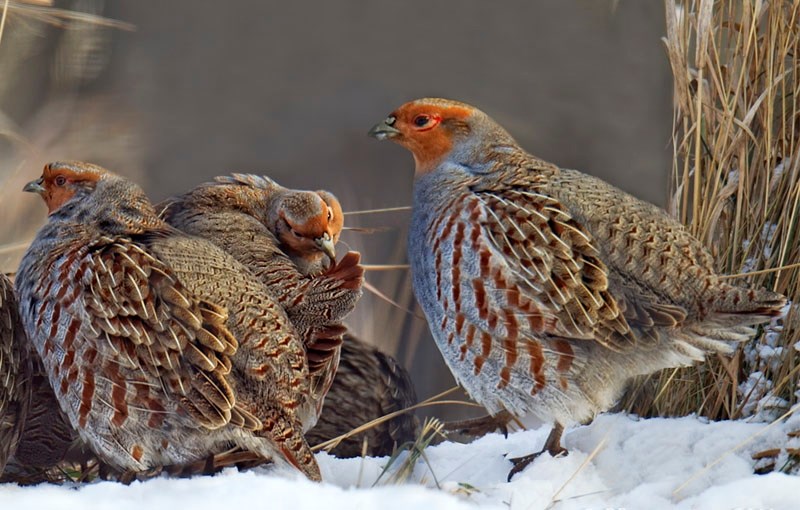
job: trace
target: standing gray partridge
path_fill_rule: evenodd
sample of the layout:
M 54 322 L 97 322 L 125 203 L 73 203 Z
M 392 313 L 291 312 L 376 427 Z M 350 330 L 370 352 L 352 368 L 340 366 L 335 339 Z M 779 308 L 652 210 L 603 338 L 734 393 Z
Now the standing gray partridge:
M 408 373 L 394 358 L 369 345 L 350 334 L 346 334 L 343 342 L 339 366 L 328 394 L 318 422 L 306 435 L 309 444 L 316 445 L 349 432 L 357 427 L 388 414 L 405 409 L 417 403 L 415 389 Z M 366 454 L 370 456 L 387 456 L 392 454 L 396 446 L 415 441 L 418 434 L 419 422 L 412 413 L 403 413 L 360 434 L 352 436 L 333 448 L 330 453 L 339 457 L 357 457 L 362 455 L 364 440 L 367 444 Z
M 290 464 L 312 479 L 320 480 L 319 469 L 302 433 L 304 426 L 296 411 L 308 397 L 309 381 L 304 349 L 284 311 L 247 269 L 209 242 L 184 235 L 161 220 L 139 187 L 95 165 L 74 162 L 47 164 L 40 179 L 30 182 L 24 189 L 42 195 L 50 215 L 24 256 L 15 282 L 25 329 L 41 357 L 61 407 L 83 440 L 108 464 L 121 471 L 140 472 L 163 466 L 191 463 L 235 445 L 281 464 Z
M 31 395 L 30 383 L 31 373 L 30 360 L 27 340 L 24 335 L 13 290 L 13 285 L 5 275 L 0 272 L 0 475 L 2 475 L 8 460 L 14 453 L 27 416 Z
M 316 422 L 336 371 L 344 329 L 341 322 L 353 309 L 361 295 L 363 269 L 358 263 L 361 256 L 351 251 L 337 265 L 334 247 L 343 228 L 343 215 L 338 201 L 331 193 L 290 190 L 263 176 L 235 174 L 216 178 L 215 182 L 200 185 L 180 196 L 171 198 L 158 206 L 162 216 L 168 223 L 188 234 L 209 240 L 238 260 L 262 281 L 275 299 L 283 306 L 306 346 L 311 382 L 311 398 L 303 413 L 303 424 L 309 429 Z
M 707 352 L 730 352 L 729 341 L 745 341 L 753 334 L 753 326 L 780 315 L 787 299 L 764 289 L 734 286 L 716 275 L 707 249 L 661 209 L 637 199 L 596 178 L 548 163 L 524 151 L 504 129 L 478 109 L 460 102 L 428 98 L 404 104 L 370 131 L 372 137 L 394 141 L 412 151 L 416 165 L 412 223 L 408 242 L 415 294 L 425 313 L 437 345 L 459 383 L 492 414 L 506 410 L 516 416 L 530 412 L 556 424 L 545 446 L 550 453 L 560 452 L 562 424 L 587 420 L 612 406 L 629 378 L 702 360 Z M 522 469 L 534 456 L 521 458 L 510 475 Z

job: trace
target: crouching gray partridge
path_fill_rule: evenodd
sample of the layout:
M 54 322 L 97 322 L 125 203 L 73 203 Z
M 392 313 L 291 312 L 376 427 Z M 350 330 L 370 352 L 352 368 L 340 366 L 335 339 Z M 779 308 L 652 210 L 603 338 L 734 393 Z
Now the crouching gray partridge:
M 43 481 L 47 479 L 46 471 L 66 458 L 71 448 L 78 447 L 77 438 L 59 407 L 40 358 L 25 334 L 19 315 L 13 284 L 5 275 L 0 274 L 0 390 L 0 480 L 22 483 Z
M 31 370 L 27 339 L 24 335 L 18 312 L 12 284 L 4 274 L 0 273 L 0 475 L 2 475 L 7 461 L 15 452 L 28 412 L 31 395 Z
M 24 484 L 30 484 L 61 479 L 61 473 L 58 468 L 62 463 L 71 464 L 78 464 L 88 461 L 92 456 L 81 441 L 61 409 L 50 384 L 48 376 L 43 364 L 34 349 L 31 353 L 31 394 L 29 408 L 16 450 L 6 466 L 6 471 L 0 481 L 7 481 Z
M 342 209 L 337 199 L 328 192 L 290 190 L 263 176 L 234 174 L 216 178 L 215 182 L 200 185 L 182 195 L 169 199 L 157 207 L 166 221 L 186 233 L 211 241 L 245 266 L 262 281 L 270 293 L 285 309 L 289 318 L 297 329 L 306 347 L 311 383 L 311 397 L 303 411 L 303 422 L 308 429 L 316 422 L 338 366 L 344 328 L 341 322 L 353 309 L 361 295 L 363 268 L 358 264 L 360 255 L 352 251 L 336 264 L 335 247 L 343 226 Z
M 423 309 L 438 346 L 455 377 L 468 393 L 493 414 L 505 410 L 518 416 L 530 412 L 556 424 L 545 448 L 552 453 L 560 452 L 562 424 L 587 420 L 614 404 L 628 378 L 703 360 L 707 352 L 730 352 L 730 341 L 744 341 L 752 336 L 753 326 L 780 315 L 787 299 L 765 289 L 735 286 L 715 274 L 710 253 L 677 222 L 659 208 L 641 201 L 596 178 L 543 161 L 521 149 L 512 137 L 482 111 L 466 104 L 443 99 L 420 99 L 403 105 L 369 132 L 373 137 L 395 141 L 412 152 L 416 164 L 412 221 L 408 246 L 415 294 Z M 534 456 L 521 459 L 511 474 L 523 468 Z
M 294 466 L 311 479 L 320 479 L 318 466 L 303 436 L 304 425 L 297 413 L 309 392 L 308 371 L 304 349 L 284 311 L 247 269 L 209 242 L 184 235 L 159 218 L 141 188 L 97 166 L 84 163 L 51 163 L 45 167 L 42 177 L 26 185 L 25 190 L 41 194 L 50 215 L 23 258 L 16 281 L 22 319 L 26 331 L 42 359 L 54 392 L 71 425 L 104 462 L 121 471 L 138 472 L 161 466 L 186 464 L 235 446 L 281 463 Z
M 169 199 L 160 206 L 164 218 L 173 226 L 216 243 L 259 276 L 287 311 L 289 318 L 302 331 L 308 349 L 312 380 L 318 380 L 318 403 L 325 399 L 317 425 L 306 434 L 310 444 L 317 444 L 346 433 L 367 422 L 416 403 L 416 395 L 408 374 L 393 358 L 349 335 L 345 335 L 343 345 L 339 348 L 341 322 L 353 308 L 361 294 L 363 272 L 354 253 L 349 253 L 339 263 L 335 263 L 335 245 L 342 231 L 344 220 L 341 205 L 331 193 L 324 191 L 306 191 L 287 189 L 268 177 L 244 174 L 216 177 L 215 182 L 201 185 L 183 195 Z M 362 454 L 362 440 L 366 438 L 368 455 L 389 455 L 395 445 L 414 439 L 418 422 L 412 414 L 403 414 L 344 442 L 331 451 L 338 456 L 357 456 Z

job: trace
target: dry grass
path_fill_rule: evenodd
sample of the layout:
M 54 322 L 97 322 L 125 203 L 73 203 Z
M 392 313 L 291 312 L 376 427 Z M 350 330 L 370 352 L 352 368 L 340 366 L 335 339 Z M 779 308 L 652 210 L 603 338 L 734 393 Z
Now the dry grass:
M 3 220 L 0 224 L 0 271 L 13 272 L 29 242 L 45 220 L 45 211 L 40 201 L 21 192 L 23 185 L 40 174 L 43 164 L 51 160 L 83 159 L 125 169 L 133 177 L 141 169 L 135 118 L 123 110 L 116 99 L 97 95 L 79 94 L 80 87 L 91 83 L 103 70 L 111 57 L 111 34 L 114 29 L 132 30 L 132 25 L 102 17 L 102 1 L 91 0 L 81 3 L 85 13 L 53 7 L 52 2 L 43 0 L 0 0 L 0 110 L 0 210 Z M 48 65 L 40 69 L 30 64 L 32 58 L 46 54 Z
M 430 466 L 425 455 L 425 449 L 438 438 L 444 438 L 443 429 L 445 424 L 434 418 L 428 418 L 424 423 L 420 433 L 414 441 L 400 446 L 397 450 L 389 459 L 383 470 L 373 485 L 379 485 L 383 479 L 383 485 L 402 484 L 409 480 L 419 460 L 423 459 Z M 435 485 L 440 488 L 436 474 L 430 469 Z
M 667 35 L 664 40 L 674 77 L 674 161 L 670 210 L 713 251 L 719 273 L 735 275 L 743 283 L 768 287 L 786 295 L 795 303 L 800 297 L 800 235 L 800 149 L 798 143 L 800 136 L 800 59 L 800 2 L 787 0 L 728 2 L 705 0 L 666 0 Z M 623 407 L 640 415 L 683 415 L 695 412 L 713 419 L 738 418 L 761 409 L 753 403 L 767 395 L 775 396 L 779 414 L 794 403 L 800 367 L 794 345 L 800 332 L 797 307 L 793 307 L 779 330 L 760 335 L 731 359 L 719 356 L 697 367 L 666 372 L 638 382 L 626 396 Z M 758 390 L 741 395 L 740 384 L 754 374 Z

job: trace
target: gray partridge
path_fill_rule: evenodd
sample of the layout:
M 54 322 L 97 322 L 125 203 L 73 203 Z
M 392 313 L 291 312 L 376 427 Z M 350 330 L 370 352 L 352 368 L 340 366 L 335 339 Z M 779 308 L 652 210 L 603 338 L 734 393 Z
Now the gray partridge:
M 413 215 L 408 246 L 415 294 L 425 313 L 434 338 L 454 376 L 467 392 L 493 414 L 506 410 L 515 415 L 533 413 L 556 424 L 545 448 L 552 453 L 563 451 L 560 445 L 562 424 L 584 421 L 611 407 L 629 378 L 702 360 L 707 352 L 730 352 L 730 342 L 750 339 L 754 326 L 780 315 L 787 299 L 765 289 L 736 286 L 715 274 L 710 253 L 677 222 L 661 209 L 637 199 L 596 178 L 543 161 L 521 149 L 514 139 L 486 114 L 468 104 L 442 99 L 421 99 L 404 104 L 369 132 L 374 138 L 391 140 L 412 151 L 416 166 L 413 197 Z M 511 474 L 523 468 L 534 456 L 522 458 Z
M 53 474 L 61 463 L 79 463 L 88 459 L 90 455 L 60 408 L 41 359 L 34 350 L 31 354 L 31 395 L 30 406 L 15 454 L 10 459 L 4 476 L 0 481 L 9 481 L 28 484 L 51 480 Z
M 24 335 L 13 290 L 13 285 L 5 275 L 0 273 L 0 475 L 2 475 L 8 460 L 15 452 L 21 432 L 24 426 L 29 407 L 31 390 L 30 383 L 31 374 L 30 359 L 27 340 Z
M 289 318 L 298 330 L 307 350 L 312 391 L 310 400 L 305 408 L 303 423 L 310 429 L 316 421 L 338 365 L 342 334 L 345 329 L 340 323 L 355 306 L 361 294 L 363 268 L 358 264 L 360 257 L 356 252 L 349 252 L 339 263 L 335 262 L 335 245 L 343 227 L 343 215 L 338 200 L 328 192 L 290 190 L 263 176 L 233 174 L 199 186 L 180 196 L 169 199 L 158 207 L 167 222 L 186 233 L 209 240 L 238 260 L 262 281 L 273 296 L 285 309 Z
M 184 235 L 159 218 L 141 188 L 97 166 L 78 162 L 47 164 L 41 178 L 26 185 L 25 190 L 41 194 L 50 214 L 23 258 L 16 280 L 23 324 L 43 363 L 60 405 L 75 430 L 105 463 L 120 471 L 141 472 L 157 467 L 190 463 L 235 446 L 280 463 L 294 466 L 311 479 L 320 480 L 318 466 L 303 436 L 303 424 L 296 411 L 308 397 L 309 381 L 304 349 L 282 308 L 246 268 L 209 242 Z
M 367 344 L 352 335 L 346 334 L 343 342 L 339 366 L 316 426 L 305 435 L 310 445 L 319 444 L 349 432 L 359 426 L 388 414 L 405 409 L 417 403 L 415 390 L 408 373 L 394 358 Z M 370 456 L 391 456 L 395 447 L 414 440 L 417 436 L 419 425 L 417 418 L 412 413 L 403 413 L 362 433 L 344 440 L 329 452 L 339 457 L 356 457 L 362 455 L 364 440 L 367 444 L 366 454 Z
M 26 336 L 19 318 L 13 284 L 6 276 L 0 274 L 0 358 L 0 380 L 7 381 L 10 387 L 16 379 L 19 387 L 16 409 L 7 402 L 0 404 L 0 409 L 8 410 L 0 413 L 0 444 L 0 481 L 35 482 L 48 479 L 45 472 L 67 458 L 69 450 L 77 446 L 77 437 L 59 407 L 40 358 Z M 16 354 L 18 360 L 13 364 L 19 371 L 16 375 L 5 373 Z M 18 442 L 5 435 L 12 430 L 11 423 L 15 423 Z M 6 398 L 13 393 L 3 389 Z M 2 466 L 7 458 L 4 473 Z M 12 352 L 6 351 L 11 346 Z

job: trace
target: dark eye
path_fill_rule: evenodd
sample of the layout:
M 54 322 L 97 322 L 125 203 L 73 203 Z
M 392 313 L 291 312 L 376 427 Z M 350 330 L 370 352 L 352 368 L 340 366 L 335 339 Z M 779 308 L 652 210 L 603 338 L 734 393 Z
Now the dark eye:
M 329 206 L 327 213 L 327 217 L 328 221 L 332 220 L 333 215 L 332 210 Z
M 430 118 L 426 115 L 417 115 L 413 120 L 413 124 L 418 127 L 422 127 L 426 125 L 430 120 Z
M 57 175 L 55 179 L 55 184 L 58 186 L 63 186 L 65 185 L 67 180 L 66 179 L 63 175 Z

